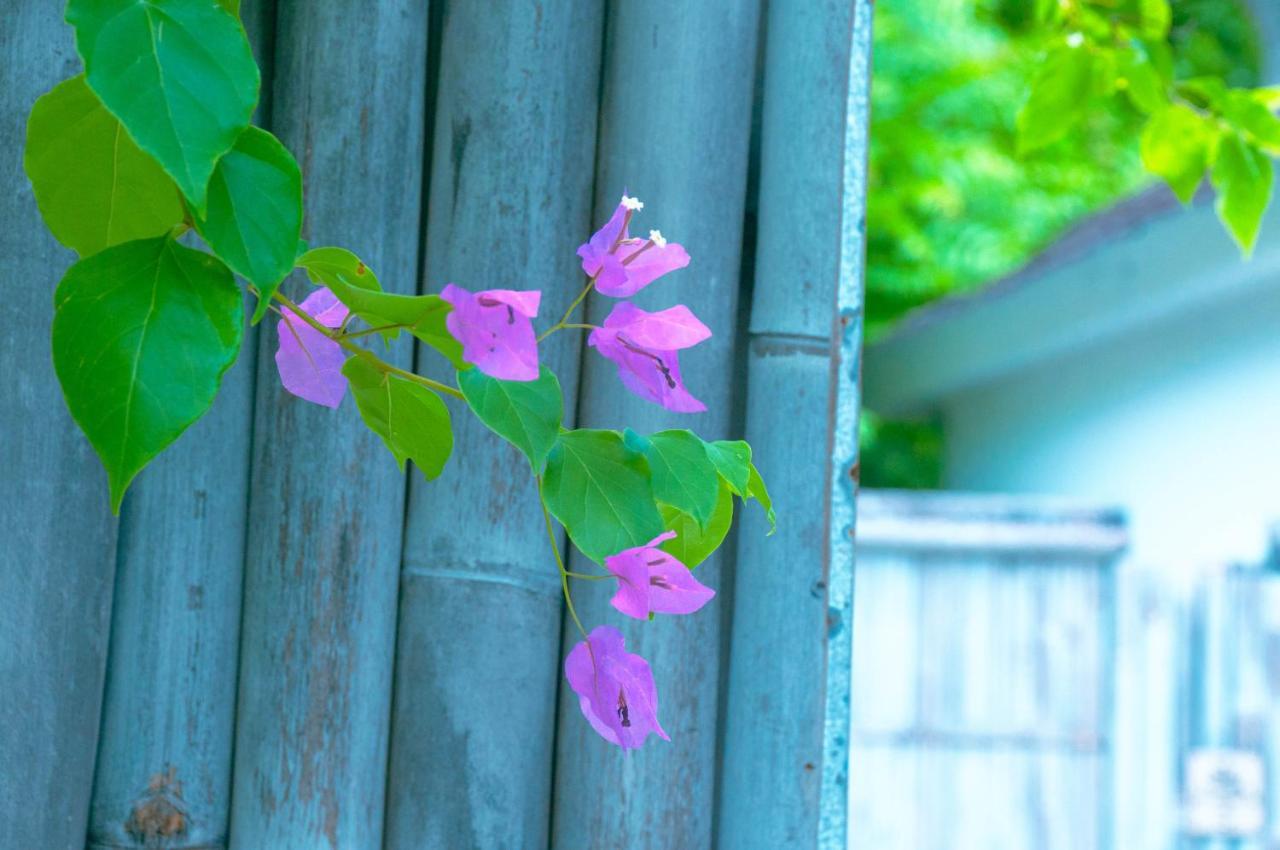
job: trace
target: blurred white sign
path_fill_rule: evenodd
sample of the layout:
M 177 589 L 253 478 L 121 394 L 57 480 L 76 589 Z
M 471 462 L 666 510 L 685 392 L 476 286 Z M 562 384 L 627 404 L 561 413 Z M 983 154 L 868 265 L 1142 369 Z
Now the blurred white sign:
M 1184 805 L 1184 830 L 1189 834 L 1208 837 L 1227 836 L 1249 836 L 1261 832 L 1266 823 L 1264 766 L 1259 754 L 1245 750 L 1218 749 L 1199 749 L 1189 752 L 1186 759 Z

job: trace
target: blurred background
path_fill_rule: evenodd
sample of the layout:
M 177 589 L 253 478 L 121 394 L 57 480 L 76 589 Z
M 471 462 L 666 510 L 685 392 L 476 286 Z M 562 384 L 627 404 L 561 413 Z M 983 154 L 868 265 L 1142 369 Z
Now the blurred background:
M 868 224 L 867 331 L 855 605 L 850 840 L 852 848 L 1116 848 L 1280 848 L 1280 451 L 1280 219 L 1268 214 L 1248 261 L 1215 216 L 1213 193 L 1206 184 L 1185 207 L 1143 167 L 1139 143 L 1145 118 L 1125 97 L 1096 98 L 1063 138 L 1028 154 L 1017 151 L 1017 116 L 1042 66 L 1047 37 L 1033 3 L 1017 0 L 885 0 L 876 6 Z M 1280 5 L 1272 0 L 1174 0 L 1168 37 L 1178 78 L 1217 77 L 1230 86 L 1257 87 L 1280 83 Z

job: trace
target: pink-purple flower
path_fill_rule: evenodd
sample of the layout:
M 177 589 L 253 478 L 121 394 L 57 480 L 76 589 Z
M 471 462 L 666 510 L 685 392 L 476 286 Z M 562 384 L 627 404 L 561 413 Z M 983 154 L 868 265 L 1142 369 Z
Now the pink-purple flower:
M 441 298 L 451 304 L 453 308 L 445 319 L 448 332 L 463 345 L 463 358 L 489 376 L 503 380 L 532 381 L 540 375 L 536 337 L 531 320 L 538 313 L 541 291 L 489 290 L 473 293 L 449 283 L 441 292 Z
M 644 207 L 643 203 L 624 194 L 609 221 L 578 249 L 584 273 L 595 279 L 595 289 L 605 295 L 615 297 L 630 297 L 665 273 L 687 266 L 691 260 L 682 245 L 668 242 L 658 230 L 650 230 L 648 239 L 634 238 L 629 235 L 629 225 L 634 213 Z
M 657 696 L 652 673 L 648 663 L 639 655 L 626 652 L 624 638 L 618 630 L 609 626 L 599 626 L 592 631 L 586 642 L 579 642 L 565 660 L 565 674 L 572 688 L 578 696 L 581 710 L 596 732 L 608 741 L 625 749 L 638 749 L 652 732 L 665 740 L 671 740 L 660 725 L 657 716 Z
M 587 343 L 618 365 L 619 379 L 632 393 L 661 405 L 674 412 L 692 413 L 706 410 L 705 405 L 689 393 L 682 381 L 677 355 L 678 350 L 690 347 L 710 337 L 712 332 L 683 304 L 650 314 L 628 302 L 621 302 L 615 306 L 601 327 L 591 332 Z
M 275 359 L 282 383 L 287 391 L 306 400 L 332 408 L 338 407 L 346 391 L 347 381 L 340 371 L 346 358 L 339 344 L 314 328 L 287 308 L 277 327 L 279 341 Z M 338 328 L 344 323 L 349 311 L 328 288 L 321 287 L 310 294 L 298 307 L 325 327 Z
M 675 557 L 657 548 L 661 542 L 677 537 L 675 531 L 667 531 L 642 546 L 626 549 L 605 559 L 605 568 L 618 578 L 618 590 L 610 602 L 620 613 L 639 619 L 647 619 L 651 613 L 690 614 L 700 609 L 715 595 L 714 591 L 696 580 L 689 569 Z

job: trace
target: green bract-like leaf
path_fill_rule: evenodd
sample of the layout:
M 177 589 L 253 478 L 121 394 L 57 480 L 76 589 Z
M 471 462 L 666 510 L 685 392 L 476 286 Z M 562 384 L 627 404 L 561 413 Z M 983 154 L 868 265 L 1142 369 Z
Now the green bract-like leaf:
M 57 288 L 52 333 L 53 360 L 69 409 L 99 455 L 109 475 L 113 510 L 117 510 L 127 486 L 142 468 L 210 408 L 224 372 L 234 362 L 241 343 L 243 320 L 242 299 L 229 270 L 213 256 L 180 246 L 167 237 L 118 244 L 72 265 Z
M 219 0 L 220 5 L 230 13 L 238 17 L 240 6 L 240 0 Z
M 1272 164 L 1267 155 L 1235 133 L 1226 133 L 1220 142 L 1211 173 L 1211 179 L 1218 196 L 1216 206 L 1218 214 L 1246 255 L 1252 252 L 1263 216 L 1271 196 L 1273 176 Z
M 582 429 L 562 433 L 549 453 L 543 487 L 543 498 L 549 510 L 565 527 L 574 544 L 587 556 L 598 563 L 624 549 L 646 543 L 663 532 L 663 523 L 655 503 L 647 464 L 644 457 L 628 450 L 618 432 Z
M 1048 145 L 1062 137 L 1084 115 L 1093 87 L 1093 58 L 1090 50 L 1084 47 L 1062 47 L 1052 52 L 1033 84 L 1029 97 L 1017 116 L 1017 145 L 1020 153 L 1025 153 Z
M 458 372 L 458 384 L 472 410 L 486 426 L 521 450 L 528 459 L 535 475 L 542 473 L 547 457 L 558 436 L 563 416 L 563 399 L 560 385 L 554 373 L 544 364 L 536 381 L 509 381 L 493 378 L 476 369 Z
M 375 275 L 356 255 L 343 248 L 315 248 L 300 256 L 295 263 L 306 270 L 311 280 L 323 283 L 353 312 L 372 327 L 394 326 L 383 333 L 386 339 L 394 338 L 402 327 L 446 357 L 457 370 L 464 371 L 472 367 L 462 359 L 462 346 L 447 330 L 445 318 L 453 307 L 436 295 L 409 296 L 383 292 Z
M 1209 122 L 1189 107 L 1178 104 L 1157 113 L 1146 123 L 1141 140 L 1141 155 L 1144 167 L 1150 172 L 1164 179 L 1183 203 L 1191 200 L 1204 174 L 1215 132 Z
M 776 531 L 776 516 L 771 499 L 763 479 L 756 466 L 752 464 L 750 468 L 750 477 L 748 487 L 748 495 L 757 500 L 765 511 L 770 524 L 770 535 Z
M 84 257 L 110 246 L 142 238 L 162 235 L 183 219 L 183 211 L 177 187 L 153 159 L 141 151 L 79 75 L 61 83 L 34 103 L 28 122 L 23 163 L 44 221 L 58 240 Z
M 732 522 L 733 514 L 733 496 L 727 484 L 721 482 L 718 489 L 716 504 L 709 521 L 704 528 L 690 515 L 670 505 L 660 504 L 659 508 L 666 528 L 676 532 L 676 537 L 661 544 L 660 548 L 678 559 L 691 569 L 701 563 L 717 549 L 726 537 Z
M 630 449 L 644 455 L 650 466 L 654 498 L 691 515 L 705 529 L 716 507 L 720 483 L 718 472 L 709 455 L 705 443 L 690 430 L 670 430 L 644 436 L 628 429 L 624 433 L 624 441 Z
M 236 272 L 257 286 L 261 293 L 254 317 L 256 323 L 263 315 L 280 283 L 293 267 L 302 225 L 302 180 L 300 170 L 292 155 L 273 135 L 257 127 L 249 127 L 238 138 L 233 148 L 220 159 L 209 183 L 207 215 L 196 219 L 197 229 L 217 255 Z
M 219 158 L 228 151 L 248 124 L 258 96 L 259 74 L 243 26 L 226 8 L 208 0 L 68 0 L 65 19 L 75 28 L 77 50 L 84 61 L 88 85 L 124 126 L 141 149 L 153 156 L 175 181 L 197 212 L 203 215 L 209 179 Z
M 382 371 L 363 356 L 347 358 L 342 371 L 348 380 L 362 418 L 368 427 L 383 440 L 402 470 L 406 459 L 413 461 L 427 479 L 434 479 L 440 475 L 451 453 L 453 440 L 449 412 L 443 401 L 427 387 Z
M 749 490 L 752 452 L 750 445 L 743 441 L 717 441 L 707 444 L 708 453 L 718 472 L 733 492 L 745 500 L 749 494 Z

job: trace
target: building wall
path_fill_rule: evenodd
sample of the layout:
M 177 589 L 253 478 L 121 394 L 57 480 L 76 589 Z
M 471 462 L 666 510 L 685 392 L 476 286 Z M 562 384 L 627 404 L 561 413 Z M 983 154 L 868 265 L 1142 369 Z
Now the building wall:
M 1241 561 L 1256 562 L 1265 555 L 1269 526 L 1280 517 L 1280 281 L 1275 275 L 1226 300 L 1080 352 L 1042 363 L 988 385 L 961 392 L 943 404 L 947 435 L 946 482 L 951 489 L 1071 495 L 1124 505 L 1130 513 L 1133 561 L 1183 571 Z

